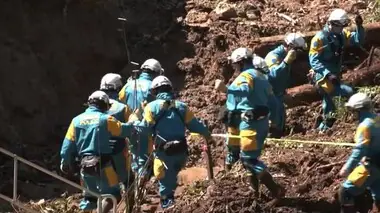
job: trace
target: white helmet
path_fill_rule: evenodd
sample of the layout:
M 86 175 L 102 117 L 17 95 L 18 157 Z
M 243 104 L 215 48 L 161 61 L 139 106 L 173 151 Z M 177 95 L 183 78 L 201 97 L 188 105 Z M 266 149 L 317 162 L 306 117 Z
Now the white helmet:
M 268 66 L 263 58 L 255 54 L 253 54 L 253 57 L 252 61 L 254 69 L 256 69 L 260 71 L 260 72 L 267 73 L 269 72 L 269 70 Z
M 89 96 L 88 101 L 90 103 L 94 101 L 101 101 L 108 105 L 110 104 L 109 97 L 105 92 L 99 90 L 94 92 Z
M 360 92 L 355 94 L 350 97 L 347 103 L 345 103 L 345 106 L 349 108 L 356 109 L 360 109 L 366 107 L 370 107 L 372 104 L 371 98 L 366 94 L 364 93 L 360 93 Z
M 304 35 L 298 32 L 296 33 L 290 33 L 286 35 L 284 40 L 286 44 L 292 46 L 296 48 L 301 48 L 306 50 L 307 49 L 307 45 L 303 37 L 304 37 Z
M 166 77 L 161 75 L 162 76 L 157 76 L 157 77 L 153 79 L 151 87 L 153 89 L 155 89 L 162 86 L 167 85 L 171 87 L 172 87 L 172 84 L 170 80 Z
M 241 48 L 243 47 L 235 49 L 232 53 L 231 56 L 228 57 L 228 61 L 229 59 L 232 63 L 236 63 L 245 59 L 252 58 L 253 52 L 248 48 Z
M 160 62 L 155 59 L 152 58 L 147 60 L 141 65 L 141 69 L 147 69 L 157 73 L 161 74 L 165 71 L 164 70 L 161 65 Z
M 328 19 L 328 22 L 330 22 L 336 25 L 341 26 L 347 26 L 349 24 L 350 20 L 346 11 L 342 9 L 334 9 L 330 15 Z
M 112 73 L 108 73 L 102 77 L 100 85 L 100 89 L 103 90 L 119 90 L 122 86 L 121 76 L 118 74 Z

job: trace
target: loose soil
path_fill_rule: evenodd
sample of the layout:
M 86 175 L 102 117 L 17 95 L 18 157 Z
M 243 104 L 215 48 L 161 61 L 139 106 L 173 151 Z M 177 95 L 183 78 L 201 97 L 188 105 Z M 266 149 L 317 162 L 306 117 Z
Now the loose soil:
M 0 35 L 0 61 L 4 70 L 0 79 L 0 138 L 3 146 L 51 170 L 58 171 L 59 159 L 58 150 L 71 118 L 83 110 L 82 104 L 90 93 L 98 88 L 101 76 L 108 72 L 120 72 L 126 80 L 134 66 L 125 64 L 129 60 L 118 30 L 121 26 L 117 18 L 121 14 L 115 2 L 73 0 L 68 2 L 66 13 L 63 14 L 64 2 L 41 0 L 34 5 L 22 0 L 0 2 L 1 25 L 6 26 Z M 321 30 L 330 11 L 337 7 L 346 8 L 352 18 L 357 10 L 364 15 L 370 13 L 365 4 L 352 1 L 298 0 L 273 0 L 228 1 L 174 0 L 165 1 L 155 0 L 125 0 L 125 10 L 128 47 L 131 60 L 140 63 L 151 57 L 158 59 L 165 69 L 165 73 L 173 82 L 179 98 L 188 104 L 197 117 L 207 120 L 212 131 L 216 133 L 226 132 L 218 119 L 219 108 L 225 103 L 225 97 L 213 90 L 214 79 L 221 79 L 228 83 L 233 79 L 234 73 L 226 59 L 233 49 L 242 46 L 256 47 L 256 38 L 281 34 L 293 31 Z M 337 206 L 334 198 L 341 181 L 337 175 L 341 164 L 321 169 L 321 166 L 346 160 L 350 149 L 323 146 L 273 145 L 266 147 L 262 157 L 277 181 L 287 189 L 287 197 L 276 209 L 264 210 L 263 205 L 268 199 L 267 192 L 262 188 L 260 200 L 253 199 L 253 194 L 242 180 L 243 171 L 239 165 L 228 175 L 222 171 L 224 159 L 224 142 L 219 140 L 211 147 L 217 173 L 215 183 L 204 181 L 206 172 L 200 146 L 204 141 L 199 138 L 189 137 L 190 155 L 187 167 L 180 175 L 180 186 L 177 191 L 177 204 L 172 212 L 336 212 Z M 348 115 L 339 119 L 333 129 L 323 136 L 312 130 L 320 108 L 320 101 L 308 106 L 295 107 L 287 111 L 287 132 L 290 138 L 324 141 L 351 141 L 356 125 Z M 34 170 L 24 168 L 20 174 L 20 182 L 33 185 L 32 189 L 18 188 L 24 200 L 58 197 L 69 188 L 58 184 L 50 178 L 44 178 Z M 0 190 L 11 193 L 12 162 L 1 157 L 2 166 Z M 158 203 L 156 184 L 150 184 L 147 191 L 148 211 L 154 211 Z M 295 21 L 294 25 L 280 15 L 288 15 Z M 292 70 L 293 74 L 297 72 L 305 74 L 306 70 Z M 78 205 L 72 205 L 72 212 L 76 211 Z M 292 85 L 299 81 L 295 79 Z M 50 187 L 49 192 L 44 191 Z

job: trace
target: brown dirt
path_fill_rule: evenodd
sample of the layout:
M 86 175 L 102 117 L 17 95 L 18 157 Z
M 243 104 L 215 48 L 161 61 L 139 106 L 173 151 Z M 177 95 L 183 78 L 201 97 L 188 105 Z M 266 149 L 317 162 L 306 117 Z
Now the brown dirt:
M 123 42 L 117 30 L 120 26 L 118 7 L 111 1 L 92 1 L 72 0 L 68 6 L 67 14 L 63 16 L 64 1 L 54 1 L 40 0 L 32 4 L 24 0 L 15 0 L 0 2 L 1 26 L 5 26 L 0 34 L 0 62 L 4 71 L 0 75 L 0 139 L 5 147 L 52 170 L 58 170 L 59 160 L 58 149 L 71 118 L 83 110 L 82 104 L 90 93 L 98 87 L 101 76 L 108 72 L 119 72 L 127 79 L 133 66 L 125 66 L 127 60 Z M 213 90 L 214 79 L 220 78 L 227 82 L 233 78 L 233 70 L 227 63 L 226 57 L 235 48 L 242 46 L 256 47 L 255 38 L 280 34 L 296 30 L 304 31 L 320 29 L 330 9 L 341 6 L 354 13 L 354 7 L 352 1 L 340 1 L 335 5 L 326 0 L 310 0 L 286 1 L 276 0 L 226 1 L 224 6 L 215 0 L 172 0 L 168 1 L 126 0 L 127 38 L 132 61 L 142 62 L 148 58 L 153 57 L 161 61 L 167 75 L 172 80 L 181 100 L 185 101 L 199 118 L 208 120 L 210 129 L 217 133 L 224 132 L 224 127 L 216 120 L 219 110 L 226 98 Z M 273 173 L 279 175 L 278 181 L 288 189 L 288 200 L 271 212 L 324 212 L 337 207 L 332 202 L 339 180 L 336 175 L 339 165 L 321 171 L 318 166 L 342 160 L 347 156 L 348 150 L 315 146 L 303 148 L 268 147 L 262 157 Z M 235 174 L 219 174 L 222 178 L 218 179 L 205 195 L 207 199 L 200 198 L 185 186 L 179 189 L 177 211 L 184 212 L 226 212 L 226 203 L 229 207 L 228 212 L 260 212 L 266 199 L 265 193 L 259 201 L 253 201 L 251 193 Z M 321 136 L 311 130 L 320 104 L 316 102 L 310 107 L 297 107 L 288 111 L 289 129 L 292 138 L 327 140 L 351 140 L 355 125 L 349 120 L 339 121 L 329 134 Z M 19 189 L 25 199 L 51 198 L 59 195 L 68 188 L 46 185 L 56 182 L 49 178 L 41 179 L 41 175 L 29 169 L 23 169 L 21 180 L 28 189 Z M 205 167 L 199 144 L 204 140 L 189 138 L 191 148 L 188 166 Z M 12 163 L 4 163 L 0 177 L 6 185 L 0 184 L 0 190 L 10 192 Z M 223 140 L 217 140 L 212 152 L 216 167 L 223 167 L 224 151 Z M 152 198 L 151 207 L 157 205 L 157 189 L 149 186 L 147 199 Z M 193 177 L 188 175 L 180 180 L 187 182 L 204 178 L 204 170 Z M 274 12 L 289 15 L 298 21 L 295 27 Z M 231 9 L 219 16 L 214 10 L 218 6 Z M 197 188 L 204 189 L 208 184 L 196 180 Z M 24 194 L 29 189 L 42 192 L 39 194 Z M 46 194 L 44 188 L 53 188 Z

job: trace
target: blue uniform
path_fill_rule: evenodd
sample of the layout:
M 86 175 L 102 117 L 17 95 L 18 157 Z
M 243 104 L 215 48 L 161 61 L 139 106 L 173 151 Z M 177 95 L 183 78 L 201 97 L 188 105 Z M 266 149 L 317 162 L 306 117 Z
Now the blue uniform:
M 118 121 L 113 117 L 102 112 L 98 109 L 96 107 L 90 106 L 85 112 L 75 117 L 71 122 L 62 145 L 61 152 L 61 165 L 73 165 L 75 156 L 82 157 L 90 155 L 101 156 L 112 156 L 112 149 L 109 143 L 109 139 L 112 137 L 118 137 L 123 138 L 130 137 L 132 128 L 132 126 Z M 98 176 L 93 176 L 86 174 L 81 171 L 82 184 L 87 188 L 95 192 L 103 194 L 111 194 L 116 196 L 120 196 L 120 190 L 118 184 L 119 180 L 110 160 L 109 162 L 104 162 L 100 175 Z M 89 196 L 85 194 L 85 199 L 81 201 L 80 206 L 81 209 L 92 209 L 96 208 L 96 199 L 94 200 Z
M 147 105 L 144 110 L 144 118 L 143 122 L 149 127 L 156 136 L 155 143 L 154 174 L 159 181 L 159 191 L 162 199 L 168 199 L 166 198 L 174 199 L 174 194 L 177 184 L 177 176 L 182 167 L 185 165 L 187 157 L 187 147 L 173 155 L 169 155 L 160 148 L 167 142 L 177 140 L 186 143 L 185 136 L 185 132 L 186 128 L 193 132 L 206 136 L 210 136 L 208 129 L 200 122 L 196 119 L 185 103 L 178 101 L 176 101 L 171 93 L 159 93 L 156 100 Z
M 275 101 L 274 105 L 276 106 L 276 112 L 274 113 L 271 112 L 270 119 L 273 125 L 282 130 L 285 128 L 286 114 L 284 104 L 284 96 L 290 80 L 290 72 L 291 66 L 283 61 L 287 54 L 285 50 L 283 45 L 280 46 L 268 53 L 265 59 L 270 71 L 268 75 L 269 82 L 271 83 L 275 97 Z
M 353 150 L 351 155 L 346 163 L 345 167 L 347 171 L 351 172 L 347 179 L 343 184 L 343 188 L 352 196 L 357 196 L 363 193 L 367 187 L 370 189 L 374 200 L 378 203 L 380 200 L 380 143 L 378 143 L 380 140 L 380 117 L 373 113 L 367 112 L 360 112 L 360 123 L 356 131 L 355 138 L 356 146 Z M 368 163 L 361 162 L 363 156 L 370 159 Z M 351 200 L 347 200 L 348 204 L 353 204 Z
M 119 93 L 119 100 L 123 103 L 127 105 L 133 112 L 139 111 L 140 113 L 143 112 L 144 105 L 154 100 L 154 98 L 151 94 L 151 90 L 152 78 L 148 73 L 142 72 L 137 80 L 129 80 Z M 133 159 L 132 167 L 133 171 L 140 173 L 142 172 L 149 155 L 151 154 L 152 150 L 152 137 L 145 134 L 141 134 L 133 138 L 130 138 L 131 144 L 136 144 L 137 140 L 139 142 L 137 146 L 131 146 L 130 148 L 133 155 L 132 157 Z
M 323 95 L 323 102 L 322 106 L 323 110 L 323 114 L 326 118 L 330 113 L 335 111 L 335 106 L 332 99 L 333 96 L 343 96 L 347 97 L 351 96 L 353 92 L 352 88 L 344 84 L 333 84 L 333 82 L 329 81 L 327 77 L 330 74 L 336 75 L 339 79 L 341 74 L 342 58 L 342 52 L 343 48 L 349 45 L 360 45 L 364 39 L 364 28 L 361 26 L 357 27 L 356 32 L 351 32 L 344 30 L 340 35 L 335 35 L 328 30 L 328 26 L 325 26 L 325 28 L 314 36 L 311 42 L 311 47 L 309 53 L 309 62 L 314 74 L 313 79 L 319 90 Z M 329 126 L 322 122 L 319 128 L 323 130 L 331 126 Z
M 268 107 L 268 99 L 274 95 L 270 84 L 266 76 L 258 71 L 251 68 L 243 71 L 232 83 L 227 90 L 227 110 L 230 112 L 236 112 L 239 116 L 235 116 L 228 127 L 228 133 L 234 135 L 240 135 L 241 139 L 231 139 L 227 140 L 228 152 L 226 160 L 226 164 L 232 164 L 238 160 L 240 150 L 240 158 L 248 171 L 257 174 L 261 173 L 266 167 L 263 162 L 259 161 L 258 159 L 261 154 L 265 139 L 268 133 L 269 126 L 268 116 L 257 120 L 244 121 L 240 116 L 242 113 L 253 110 L 257 110 L 260 107 Z
M 124 138 L 113 137 L 109 140 L 113 148 L 113 155 L 112 155 L 114 166 L 118 175 L 120 181 L 124 183 L 127 187 L 130 180 L 131 180 L 130 173 L 130 169 L 131 160 L 128 152 L 128 148 L 126 145 Z M 132 112 L 128 106 L 115 100 L 117 98 L 117 94 L 108 94 L 110 98 L 110 102 L 111 104 L 110 108 L 106 113 L 112 116 L 122 123 L 126 123 L 128 120 Z

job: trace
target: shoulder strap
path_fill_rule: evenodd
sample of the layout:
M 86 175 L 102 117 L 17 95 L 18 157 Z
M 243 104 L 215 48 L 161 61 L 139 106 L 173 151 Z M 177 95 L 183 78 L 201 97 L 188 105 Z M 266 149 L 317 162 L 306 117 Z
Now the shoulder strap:
M 158 116 L 153 127 L 154 131 L 156 131 L 156 127 L 161 119 L 162 119 L 167 111 L 166 109 L 164 110 L 162 110 L 160 114 Z M 168 109 L 172 109 L 179 117 L 184 125 L 186 126 L 186 124 L 184 119 L 181 115 L 180 112 L 176 106 Z M 172 101 L 167 100 L 163 103 L 166 104 L 168 104 L 170 106 L 171 103 L 169 102 L 174 101 L 175 103 L 175 100 L 170 100 Z

